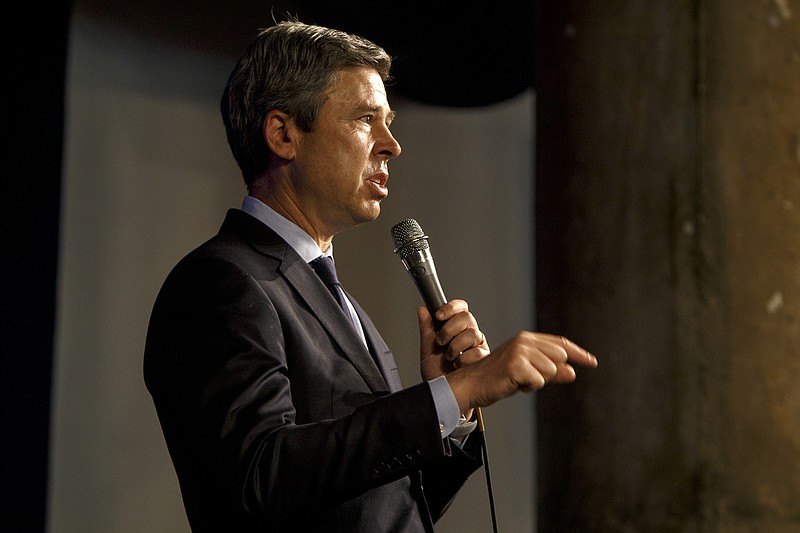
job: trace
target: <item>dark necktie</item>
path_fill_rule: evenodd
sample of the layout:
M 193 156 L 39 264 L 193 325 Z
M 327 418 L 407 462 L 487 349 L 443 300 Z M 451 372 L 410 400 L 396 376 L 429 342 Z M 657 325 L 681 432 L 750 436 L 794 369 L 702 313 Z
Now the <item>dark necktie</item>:
M 345 299 L 343 289 L 338 279 L 333 260 L 330 256 L 320 256 L 309 263 L 339 304 L 350 321 L 351 321 L 358 332 L 360 328 L 356 320 L 352 315 Z

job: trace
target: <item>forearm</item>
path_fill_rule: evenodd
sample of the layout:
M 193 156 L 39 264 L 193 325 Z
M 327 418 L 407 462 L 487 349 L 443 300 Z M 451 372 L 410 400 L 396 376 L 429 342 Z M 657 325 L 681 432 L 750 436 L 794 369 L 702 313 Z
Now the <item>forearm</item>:
M 350 415 L 341 418 L 301 425 L 286 424 L 265 436 L 251 459 L 243 458 L 245 463 L 250 465 L 245 485 L 246 502 L 248 506 L 280 513 L 347 500 L 370 489 L 403 477 L 444 456 L 447 451 L 435 423 L 435 412 L 427 386 L 422 384 L 375 400 L 359 407 Z

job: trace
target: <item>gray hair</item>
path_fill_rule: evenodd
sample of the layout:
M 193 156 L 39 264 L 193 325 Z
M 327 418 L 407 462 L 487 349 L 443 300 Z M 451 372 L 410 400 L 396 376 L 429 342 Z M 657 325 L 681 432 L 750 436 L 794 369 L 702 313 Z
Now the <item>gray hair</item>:
M 291 21 L 285 21 L 260 31 L 240 59 L 229 77 L 220 105 L 229 145 L 248 187 L 267 169 L 271 153 L 263 137 L 263 124 L 268 113 L 276 109 L 287 113 L 303 131 L 312 131 L 317 117 L 325 101 L 325 92 L 341 69 L 352 67 L 366 67 L 375 69 L 384 81 L 388 80 L 392 59 L 382 48 L 366 39 L 337 30 Z

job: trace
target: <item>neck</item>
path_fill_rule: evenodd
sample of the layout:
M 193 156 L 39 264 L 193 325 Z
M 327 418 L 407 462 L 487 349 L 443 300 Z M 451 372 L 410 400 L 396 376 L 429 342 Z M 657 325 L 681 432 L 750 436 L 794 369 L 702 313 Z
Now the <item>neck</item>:
M 269 179 L 265 176 L 253 182 L 249 190 L 249 194 L 256 198 L 287 219 L 295 224 L 312 237 L 323 252 L 329 248 L 332 242 L 333 236 L 331 232 L 323 230 L 324 226 L 320 220 L 316 220 L 305 212 L 297 200 L 297 196 L 289 180 L 279 179 Z

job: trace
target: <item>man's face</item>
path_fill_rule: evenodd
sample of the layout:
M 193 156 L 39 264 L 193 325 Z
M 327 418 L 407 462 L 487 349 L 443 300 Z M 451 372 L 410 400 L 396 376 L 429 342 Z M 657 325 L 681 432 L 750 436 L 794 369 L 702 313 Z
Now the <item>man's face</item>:
M 400 154 L 401 147 L 388 129 L 394 116 L 388 103 L 384 85 L 378 73 L 369 68 L 352 68 L 341 71 L 326 93 L 326 100 L 318 116 L 312 132 L 301 134 L 294 162 L 294 185 L 299 206 L 309 220 L 320 232 L 332 235 L 364 222 L 374 220 L 380 214 L 380 201 L 387 197 L 388 160 Z

